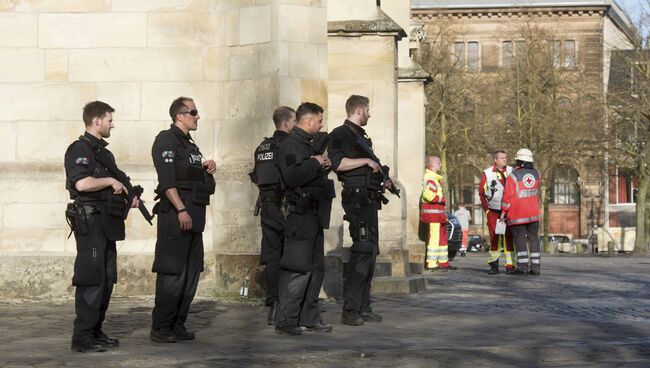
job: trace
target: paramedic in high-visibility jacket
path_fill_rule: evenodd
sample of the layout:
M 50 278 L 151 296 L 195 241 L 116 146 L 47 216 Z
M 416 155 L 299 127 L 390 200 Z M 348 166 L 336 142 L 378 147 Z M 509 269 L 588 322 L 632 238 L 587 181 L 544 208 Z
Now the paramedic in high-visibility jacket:
M 499 260 L 502 254 L 504 255 L 506 274 L 512 274 L 515 268 L 513 264 L 514 245 L 511 231 L 506 228 L 506 234 L 500 235 L 495 232 L 497 223 L 502 211 L 502 202 L 506 180 L 512 171 L 512 167 L 507 165 L 508 159 L 507 153 L 503 150 L 496 150 L 493 155 L 494 165 L 484 170 L 481 176 L 481 180 L 479 186 L 479 196 L 483 210 L 485 210 L 490 239 L 490 247 L 488 263 L 490 267 L 488 274 L 493 275 L 499 273 Z
M 516 166 L 508 177 L 505 185 L 501 218 L 505 218 L 513 236 L 516 249 L 516 260 L 517 266 L 514 272 L 515 275 L 540 275 L 541 258 L 539 237 L 538 236 L 540 212 L 539 205 L 540 174 L 533 166 L 533 155 L 530 150 L 525 148 L 517 151 L 515 158 Z
M 448 238 L 445 224 L 448 220 L 445 211 L 445 199 L 443 195 L 443 188 L 441 182 L 443 177 L 437 173 L 441 170 L 441 161 L 439 157 L 435 156 L 427 156 L 426 163 L 426 167 L 424 175 L 422 192 L 420 200 L 420 221 L 428 225 L 428 234 L 426 246 L 426 261 L 425 268 L 429 270 L 439 270 L 444 271 L 457 268 L 450 265 L 448 257 Z

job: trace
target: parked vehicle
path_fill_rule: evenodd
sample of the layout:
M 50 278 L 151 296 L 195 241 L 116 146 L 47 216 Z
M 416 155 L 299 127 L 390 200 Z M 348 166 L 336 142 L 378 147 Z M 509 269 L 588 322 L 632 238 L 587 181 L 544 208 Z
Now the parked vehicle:
M 468 239 L 468 251 L 473 252 L 483 252 L 488 251 L 489 247 L 486 241 L 479 235 L 470 235 Z
M 572 240 L 572 236 L 565 234 L 548 234 L 549 242 L 555 250 L 561 253 L 576 253 L 576 247 Z M 543 244 L 543 233 L 540 237 L 540 244 Z
M 460 222 L 455 215 L 451 213 L 447 213 L 448 222 L 446 224 L 448 236 L 448 254 L 449 260 L 453 260 L 461 248 L 462 246 L 462 230 Z

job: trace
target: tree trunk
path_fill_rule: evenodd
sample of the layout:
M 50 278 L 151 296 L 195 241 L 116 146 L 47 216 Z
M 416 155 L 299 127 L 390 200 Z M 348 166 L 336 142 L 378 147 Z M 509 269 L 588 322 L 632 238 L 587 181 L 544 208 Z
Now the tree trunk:
M 644 254 L 648 252 L 647 244 L 646 243 L 645 218 L 646 202 L 648 186 L 648 181 L 646 177 L 639 177 L 639 186 L 636 201 L 636 235 L 634 251 L 635 254 Z
M 549 253 L 555 253 L 550 249 L 550 245 L 548 240 L 549 228 L 549 215 L 550 193 L 550 186 L 547 185 L 542 192 L 543 212 L 543 245 L 542 249 Z
M 449 182 L 447 177 L 448 173 L 447 166 L 447 151 L 446 147 L 447 141 L 447 127 L 446 114 L 442 111 L 440 118 L 440 135 L 439 142 L 440 152 L 439 152 L 441 163 L 441 174 L 443 177 L 442 181 L 443 191 L 446 190 L 447 192 L 442 195 L 450 195 L 448 183 Z M 449 212 L 451 207 L 450 205 L 451 201 L 449 199 L 446 204 L 447 211 Z

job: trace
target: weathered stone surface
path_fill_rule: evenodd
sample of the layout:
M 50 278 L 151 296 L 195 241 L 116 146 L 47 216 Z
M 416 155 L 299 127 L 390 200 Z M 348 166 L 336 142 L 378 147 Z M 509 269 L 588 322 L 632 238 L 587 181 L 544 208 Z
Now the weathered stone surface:
M 148 47 L 214 47 L 223 46 L 224 42 L 224 22 L 222 13 L 207 14 L 199 13 L 154 13 L 148 15 L 147 32 Z
M 238 44 L 242 45 L 263 43 L 271 41 L 271 34 L 272 14 L 270 5 L 265 5 L 261 6 L 242 7 L 239 11 L 239 40 Z
M 45 49 L 45 79 L 48 81 L 64 81 L 68 79 L 68 51 L 64 49 Z
M 116 111 L 113 113 L 115 128 L 112 132 L 119 132 L 121 124 L 131 120 L 139 120 L 141 109 L 141 83 L 130 83 L 122 82 L 112 83 L 97 83 L 97 99 L 105 102 L 112 106 Z M 79 121 L 80 127 L 84 126 L 80 116 Z
M 0 130 L 4 133 L 0 135 L 0 162 L 7 161 L 14 161 L 16 156 L 16 134 L 15 123 L 3 122 L 0 125 Z
M 319 60 L 318 45 L 314 44 L 298 43 L 289 43 L 288 51 L 289 53 L 288 74 L 290 77 L 309 78 L 318 78 L 319 72 Z
M 124 0 L 111 0 L 111 10 L 114 12 L 166 12 L 187 11 L 203 13 L 202 12 L 214 11 L 214 1 L 208 0 L 140 0 L 136 1 Z
M 145 81 L 149 82 L 160 81 L 180 81 L 187 82 L 203 80 L 203 58 L 201 49 L 185 48 L 155 48 L 133 49 L 115 48 L 108 53 L 100 49 L 89 49 L 85 50 L 79 49 L 70 50 L 69 56 L 70 60 L 69 77 L 71 81 Z
M 215 275 L 215 281 L 217 290 L 219 290 L 218 294 L 229 296 L 238 296 L 240 292 L 240 288 L 244 285 L 245 277 L 248 276 L 249 295 L 253 297 L 262 295 L 262 290 L 256 285 L 255 280 L 256 270 L 259 263 L 259 256 L 255 255 L 216 255 L 214 259 Z
M 26 49 L 19 49 L 1 48 L 0 53 L 0 82 L 16 82 L 20 81 L 33 82 L 44 80 L 44 51 L 40 49 L 24 48 Z
M 15 47 L 38 47 L 38 16 L 35 14 L 26 14 L 2 13 L 0 16 L 0 34 L 5 35 L 11 34 L 11 37 L 4 37 L 0 38 L 0 47 L 4 47 L 8 48 Z M 0 12 L 2 9 L 2 2 L 0 2 Z
M 33 13 L 57 13 L 74 12 L 78 13 L 85 12 L 101 12 L 110 11 L 111 0 L 59 0 L 55 1 L 45 0 L 4 0 L 0 2 L 0 11 L 11 11 Z
M 45 121 L 57 121 L 66 120 L 71 121 L 80 119 L 80 101 L 92 101 L 96 96 L 96 86 L 92 84 L 48 83 L 38 84 L 13 83 L 1 83 L 0 88 L 0 96 L 12 96 L 12 103 L 4 105 L 0 112 L 0 121 L 15 121 L 22 120 Z
M 146 45 L 147 35 L 147 18 L 145 14 L 40 14 L 39 19 L 39 46 L 45 48 L 73 48 L 142 47 Z M 101 53 L 107 53 L 105 49 Z
M 398 40 L 407 36 L 406 32 L 402 29 L 400 25 L 387 16 L 383 11 L 379 10 L 377 16 L 372 19 L 362 20 L 358 20 L 353 17 L 352 20 L 336 20 L 328 22 L 328 34 L 344 36 L 347 34 L 359 35 L 364 34 L 389 35 L 396 37 Z
M 277 10 L 279 19 L 290 19 L 293 21 L 279 21 L 279 41 L 300 42 L 304 43 L 310 41 L 310 29 L 311 23 L 310 14 L 312 8 L 304 6 L 284 5 L 279 5 Z
M 180 96 L 184 96 L 193 98 L 199 110 L 200 118 L 197 133 L 202 134 L 203 121 L 214 120 L 218 119 L 223 116 L 222 93 L 221 87 L 215 83 L 203 82 L 153 82 L 149 83 L 142 83 L 141 88 L 142 103 L 141 108 L 141 119 L 161 121 L 168 121 L 171 125 L 171 119 L 169 115 L 169 107 L 174 99 Z

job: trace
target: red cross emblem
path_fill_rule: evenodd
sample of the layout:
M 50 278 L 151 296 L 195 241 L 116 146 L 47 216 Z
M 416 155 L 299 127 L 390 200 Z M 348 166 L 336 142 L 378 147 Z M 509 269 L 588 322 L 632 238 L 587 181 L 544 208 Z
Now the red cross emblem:
M 528 188 L 532 188 L 535 184 L 536 180 L 535 177 L 531 174 L 526 174 L 523 178 L 522 180 L 525 187 Z

